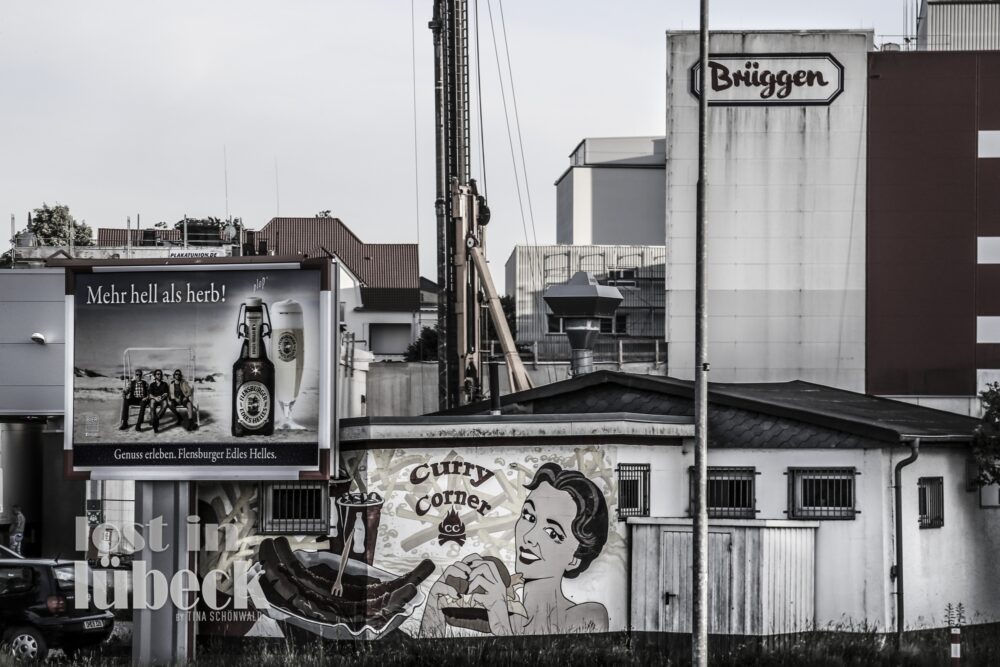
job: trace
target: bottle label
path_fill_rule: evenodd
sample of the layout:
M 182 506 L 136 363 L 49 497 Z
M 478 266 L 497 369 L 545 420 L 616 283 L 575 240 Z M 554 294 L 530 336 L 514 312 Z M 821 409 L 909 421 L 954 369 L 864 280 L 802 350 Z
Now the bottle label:
M 249 354 L 250 358 L 260 358 L 260 348 L 262 340 L 262 330 L 263 316 L 262 312 L 254 312 L 248 311 L 245 316 L 247 328 L 247 338 L 249 342 Z
M 270 392 L 264 384 L 256 381 L 251 381 L 241 385 L 237 391 L 236 400 L 237 421 L 246 428 L 256 430 L 264 426 L 268 422 L 270 407 Z
M 296 338 L 291 332 L 283 332 L 278 339 L 278 357 L 280 361 L 286 362 L 293 361 L 296 355 L 296 349 L 297 343 Z

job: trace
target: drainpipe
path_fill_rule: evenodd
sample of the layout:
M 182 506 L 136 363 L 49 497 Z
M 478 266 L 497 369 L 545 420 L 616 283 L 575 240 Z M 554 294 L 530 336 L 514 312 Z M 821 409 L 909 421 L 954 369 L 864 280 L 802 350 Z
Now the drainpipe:
M 901 649 L 904 624 L 904 583 L 903 560 L 903 532 L 902 509 L 902 469 L 918 459 L 919 452 L 920 438 L 915 438 L 905 444 L 911 449 L 910 455 L 896 464 L 894 470 L 895 530 L 895 540 L 896 562 L 894 569 L 896 578 L 897 599 L 896 628 L 896 651 Z

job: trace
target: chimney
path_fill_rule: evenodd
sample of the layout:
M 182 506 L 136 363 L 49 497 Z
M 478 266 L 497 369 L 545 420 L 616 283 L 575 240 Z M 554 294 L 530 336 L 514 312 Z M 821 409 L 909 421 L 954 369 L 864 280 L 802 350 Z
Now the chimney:
M 591 273 L 579 271 L 566 284 L 552 286 L 545 291 L 543 298 L 555 316 L 560 317 L 563 322 L 563 329 L 569 340 L 572 351 L 571 366 L 571 375 L 577 376 L 593 372 L 593 346 L 600 331 L 600 323 L 602 319 L 611 319 L 623 298 L 619 290 L 615 287 L 600 285 Z

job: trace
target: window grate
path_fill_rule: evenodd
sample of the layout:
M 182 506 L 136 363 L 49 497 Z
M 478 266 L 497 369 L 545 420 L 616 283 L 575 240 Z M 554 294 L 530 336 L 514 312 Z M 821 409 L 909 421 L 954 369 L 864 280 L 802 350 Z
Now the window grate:
M 788 514 L 790 518 L 801 519 L 805 518 L 831 520 L 852 520 L 856 518 L 856 490 L 855 478 L 859 473 L 852 467 L 840 468 L 789 468 L 787 472 L 788 478 Z
M 650 503 L 649 494 L 650 464 L 619 464 L 616 469 L 618 480 L 618 518 L 621 522 L 629 517 L 642 517 L 649 516 L 649 509 Z
M 943 510 L 943 477 L 920 477 L 918 483 L 919 528 L 940 528 L 944 525 Z
M 757 473 L 754 467 L 708 467 L 707 488 L 708 517 L 713 518 L 753 518 L 757 515 L 755 492 L 755 481 Z M 693 516 L 695 505 L 695 472 L 693 466 L 689 470 L 689 494 L 690 504 L 689 513 Z
M 260 517 L 259 533 L 268 534 L 326 535 L 329 528 L 329 507 L 328 486 L 322 482 L 261 482 L 258 493 Z

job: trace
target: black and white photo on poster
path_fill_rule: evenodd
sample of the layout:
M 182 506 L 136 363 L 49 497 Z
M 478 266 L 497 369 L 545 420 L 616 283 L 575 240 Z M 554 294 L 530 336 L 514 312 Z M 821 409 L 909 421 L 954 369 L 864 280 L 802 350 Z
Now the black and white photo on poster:
M 262 466 L 315 464 L 317 453 L 319 413 L 320 272 L 316 270 L 189 270 L 83 273 L 76 276 L 74 300 L 73 433 L 75 466 L 193 465 Z

